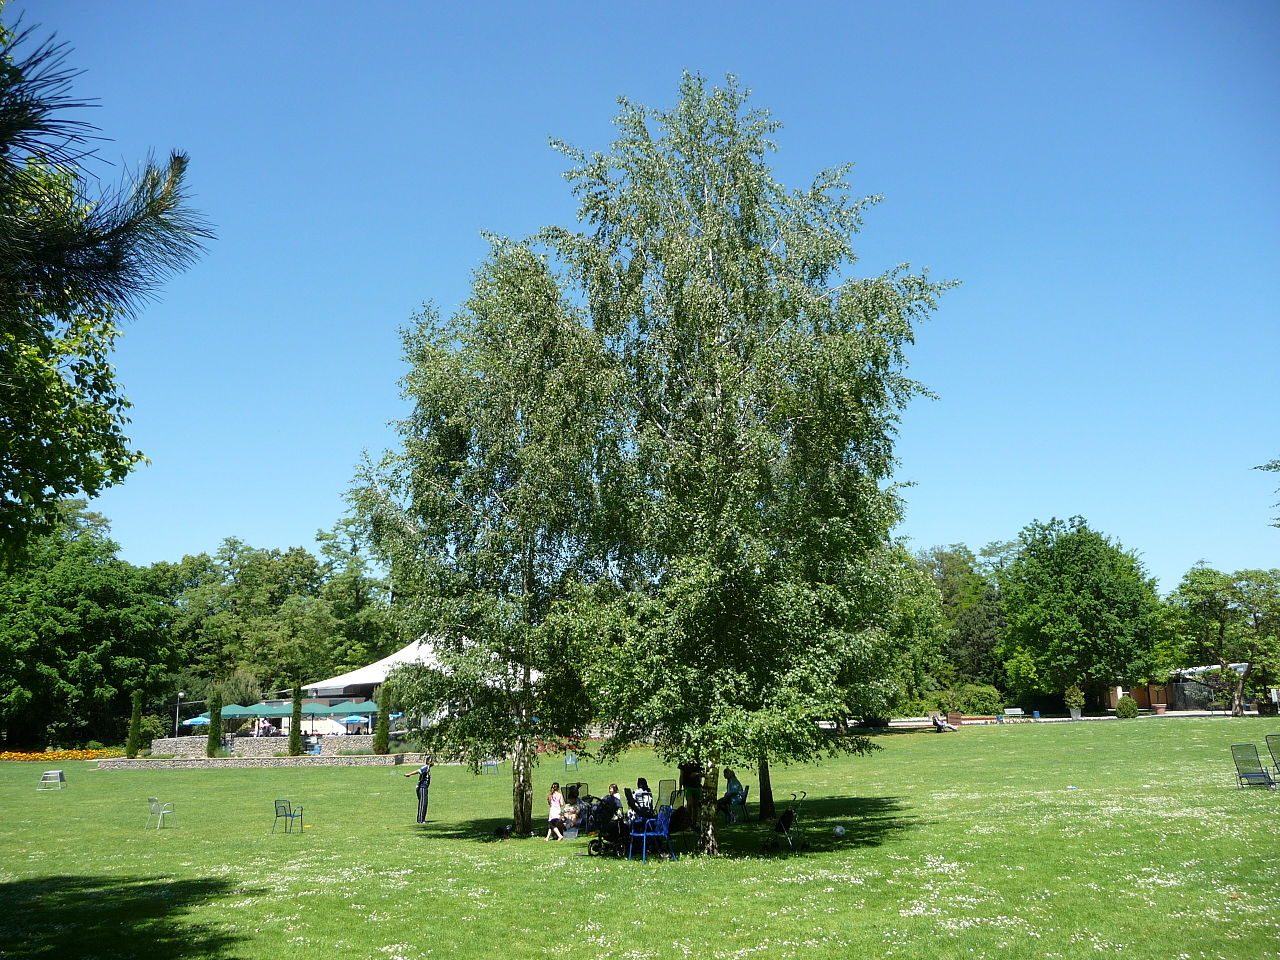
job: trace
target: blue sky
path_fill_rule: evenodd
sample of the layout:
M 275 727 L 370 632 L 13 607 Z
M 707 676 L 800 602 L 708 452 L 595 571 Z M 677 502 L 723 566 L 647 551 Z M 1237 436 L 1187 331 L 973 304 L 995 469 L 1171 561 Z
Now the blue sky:
M 214 548 L 229 535 L 261 547 L 313 546 L 313 533 L 338 521 L 357 460 L 394 442 L 386 423 L 401 415 L 399 329 L 427 299 L 451 312 L 485 251 L 481 230 L 520 237 L 547 223 L 570 223 L 575 209 L 549 136 L 596 149 L 609 143 L 617 96 L 669 106 L 683 69 L 715 79 L 734 72 L 784 125 L 773 164 L 781 181 L 799 187 L 821 168 L 852 160 L 854 191 L 886 197 L 868 216 L 855 272 L 877 272 L 902 260 L 962 282 L 919 333 L 909 371 L 940 395 L 909 408 L 900 427 L 898 481 L 911 483 L 901 534 L 915 547 L 1012 539 L 1030 520 L 1078 515 L 1138 553 L 1166 591 L 1198 560 L 1229 569 L 1279 565 L 1280 531 L 1269 526 L 1280 477 L 1250 469 L 1280 455 L 1275 368 L 1280 287 L 1280 6 L 1270 0 L 1183 2 L 958 3 L 950 2 L 523 4 L 228 2 L 216 4 L 45 0 L 8 6 L 72 46 L 78 94 L 101 101 L 88 117 L 108 136 L 100 172 L 107 182 L 151 152 L 187 151 L 195 201 L 219 233 L 205 257 L 130 323 L 115 358 L 133 408 L 132 439 L 154 462 L 97 500 L 128 560 L 141 565 Z

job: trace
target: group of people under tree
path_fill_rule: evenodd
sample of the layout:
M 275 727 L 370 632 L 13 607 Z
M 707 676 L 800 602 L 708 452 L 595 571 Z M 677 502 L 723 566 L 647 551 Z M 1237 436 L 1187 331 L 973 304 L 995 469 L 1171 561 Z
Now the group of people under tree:
M 611 783 L 605 796 L 599 800 L 596 816 L 600 822 L 617 819 L 635 822 L 656 818 L 657 808 L 653 793 L 646 778 L 639 776 L 635 790 L 626 789 L 626 809 L 630 811 L 627 816 L 617 783 Z M 553 782 L 547 795 L 548 819 L 547 841 L 564 839 L 566 830 L 577 826 L 581 816 L 581 807 L 591 799 L 580 792 L 580 784 L 568 784 L 562 794 L 560 782 Z M 683 821 L 672 818 L 673 829 L 692 826 L 701 798 L 701 767 L 695 764 L 681 765 L 681 788 L 686 802 Z M 745 799 L 745 789 L 732 769 L 725 768 L 726 793 L 716 801 L 716 812 L 728 817 L 732 804 L 742 804 Z

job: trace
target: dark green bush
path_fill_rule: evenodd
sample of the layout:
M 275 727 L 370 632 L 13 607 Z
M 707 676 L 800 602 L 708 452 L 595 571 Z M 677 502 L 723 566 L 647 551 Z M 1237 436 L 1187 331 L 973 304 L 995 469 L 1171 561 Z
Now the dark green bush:
M 1131 697 L 1127 695 L 1118 700 L 1115 712 L 1117 717 L 1123 719 L 1129 719 L 1136 718 L 1139 714 L 1139 709 L 1135 700 Z

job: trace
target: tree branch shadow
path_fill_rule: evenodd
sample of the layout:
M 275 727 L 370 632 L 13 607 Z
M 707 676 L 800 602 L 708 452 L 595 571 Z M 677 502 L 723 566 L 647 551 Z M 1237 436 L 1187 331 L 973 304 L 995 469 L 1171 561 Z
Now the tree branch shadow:
M 106 877 L 66 875 L 0 882 L 0 901 L 5 908 L 0 919 L 0 956 L 8 958 L 145 957 L 149 960 L 184 960 L 188 958 L 231 960 L 234 948 L 246 939 L 211 924 L 186 920 L 189 910 L 230 893 L 233 884 L 219 879 L 177 880 L 161 876 Z

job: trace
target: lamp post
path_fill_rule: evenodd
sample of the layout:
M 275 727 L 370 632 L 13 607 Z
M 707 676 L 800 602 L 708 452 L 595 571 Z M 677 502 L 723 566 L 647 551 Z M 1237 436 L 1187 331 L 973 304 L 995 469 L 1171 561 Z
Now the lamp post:
M 175 712 L 174 735 L 175 739 L 178 735 L 179 717 L 181 701 L 183 694 L 180 690 L 177 694 L 177 702 L 175 706 Z

